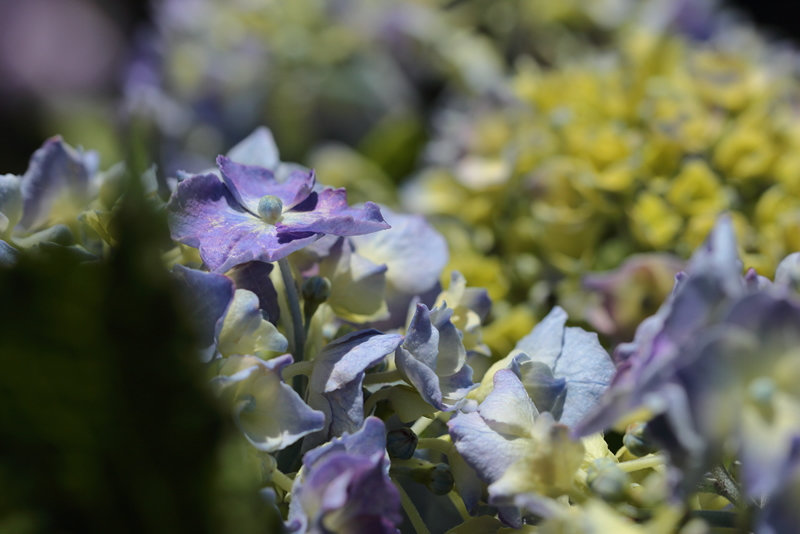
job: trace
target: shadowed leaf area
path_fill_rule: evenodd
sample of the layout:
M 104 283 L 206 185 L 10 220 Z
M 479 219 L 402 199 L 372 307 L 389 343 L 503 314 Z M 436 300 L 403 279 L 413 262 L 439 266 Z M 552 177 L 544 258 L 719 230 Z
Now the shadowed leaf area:
M 118 216 L 117 225 L 120 245 L 105 262 L 81 263 L 64 246 L 43 247 L 38 254 L 23 255 L 15 268 L 0 272 L 0 532 L 150 532 L 154 533 L 275 532 L 278 518 L 257 494 L 258 477 L 245 467 L 244 449 L 238 446 L 228 420 L 221 415 L 204 389 L 192 325 L 177 304 L 167 271 L 160 264 L 160 246 L 167 237 L 165 218 L 151 210 L 131 192 Z

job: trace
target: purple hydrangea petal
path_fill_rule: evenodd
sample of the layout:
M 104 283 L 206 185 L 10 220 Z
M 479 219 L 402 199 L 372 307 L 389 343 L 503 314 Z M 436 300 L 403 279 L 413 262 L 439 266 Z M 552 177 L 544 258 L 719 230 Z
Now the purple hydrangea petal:
M 353 236 L 375 232 L 390 228 L 389 224 L 384 221 L 378 206 L 368 201 L 362 209 L 351 208 L 347 203 L 346 193 L 345 189 L 326 189 L 319 192 L 313 192 L 300 204 L 285 212 L 281 220 L 276 225 L 279 234 L 292 234 L 308 232 L 346 236 Z
M 24 211 L 19 226 L 27 230 L 37 229 L 49 221 L 52 204 L 63 194 L 73 195 L 80 199 L 87 195 L 90 176 L 93 170 L 86 156 L 67 145 L 57 136 L 47 140 L 32 156 L 27 171 L 22 177 L 21 190 L 24 203 Z
M 225 274 L 234 281 L 237 288 L 249 290 L 258 296 L 260 309 L 266 312 L 269 321 L 276 325 L 280 316 L 280 310 L 277 292 L 269 275 L 273 268 L 273 264 L 257 261 L 238 265 Z
M 565 378 L 556 378 L 548 365 L 542 362 L 532 361 L 526 354 L 521 353 L 513 359 L 511 368 L 520 378 L 527 392 L 539 412 L 550 412 L 556 420 L 560 419 L 563 411 L 567 390 L 567 382 Z
M 224 156 L 218 156 L 217 161 L 225 184 L 239 203 L 253 214 L 258 214 L 258 205 L 261 198 L 267 195 L 275 196 L 281 199 L 285 211 L 303 202 L 312 192 L 316 183 L 314 173 L 295 172 L 291 174 L 285 182 L 279 182 L 272 171 L 263 167 L 237 163 Z
M 368 526 L 368 532 L 396 532 L 394 525 L 400 524 L 399 495 L 388 476 L 389 464 L 386 452 L 385 429 L 383 422 L 376 417 L 368 417 L 360 430 L 352 434 L 346 433 L 330 442 L 307 453 L 303 459 L 303 471 L 295 478 L 288 518 L 290 527 L 302 532 L 335 532 L 339 533 L 360 532 L 362 527 Z
M 175 193 L 167 204 L 172 238 L 176 241 L 192 247 L 199 248 L 202 259 L 213 272 L 224 272 L 239 264 L 255 261 L 271 262 L 276 261 L 318 239 L 319 235 L 310 233 L 289 234 L 278 236 L 276 227 L 254 216 L 241 207 L 225 184 L 212 174 L 194 176 L 180 183 Z
M 365 370 L 374 365 L 397 348 L 403 340 L 403 336 L 396 334 L 383 334 L 376 330 L 363 330 L 348 334 L 328 344 L 315 359 L 310 381 L 308 402 L 310 406 L 323 412 L 326 417 L 325 427 L 317 434 L 308 437 L 304 443 L 304 450 L 310 449 L 346 432 L 353 432 L 360 428 L 364 419 L 362 383 Z
M 706 274 L 713 276 L 720 281 L 723 288 L 728 295 L 733 296 L 741 294 L 743 287 L 742 279 L 743 265 L 738 253 L 737 241 L 731 218 L 727 213 L 718 218 L 714 226 L 703 244 L 693 254 L 688 263 L 687 271 L 693 275 Z
M 424 400 L 439 410 L 446 411 L 452 411 L 453 408 L 443 404 L 443 395 L 440 386 L 440 379 L 433 369 L 418 359 L 411 353 L 402 346 L 396 350 L 395 357 L 395 363 L 402 374 L 414 387 Z
M 205 347 L 214 346 L 219 337 L 225 314 L 234 296 L 234 284 L 232 280 L 222 275 L 204 272 L 193 269 L 189 269 L 181 265 L 175 265 L 173 269 L 173 275 L 179 283 L 187 301 L 187 308 L 192 314 L 197 325 L 201 346 Z

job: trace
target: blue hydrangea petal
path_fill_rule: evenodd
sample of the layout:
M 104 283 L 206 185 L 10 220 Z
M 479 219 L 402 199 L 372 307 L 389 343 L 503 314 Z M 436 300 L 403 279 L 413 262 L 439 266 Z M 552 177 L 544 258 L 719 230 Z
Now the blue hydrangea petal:
M 528 354 L 532 360 L 542 362 L 553 368 L 562 351 L 565 325 L 568 317 L 566 312 L 560 307 L 556 305 L 545 318 L 534 327 L 532 331 L 517 343 L 515 350 Z
M 529 436 L 535 419 L 539 412 L 529 397 L 527 392 L 521 381 L 512 370 L 500 370 L 493 376 L 494 389 L 478 407 L 478 412 L 483 419 L 488 421 L 488 424 L 498 432 L 509 435 L 524 437 Z
M 228 151 L 227 156 L 230 160 L 245 165 L 262 167 L 266 169 L 275 170 L 280 163 L 279 151 L 272 134 L 270 130 L 264 126 L 260 126 L 244 139 L 238 143 Z
M 79 200 L 85 200 L 88 193 L 89 181 L 94 169 L 88 154 L 82 154 L 63 142 L 60 137 L 56 136 L 46 141 L 32 156 L 27 171 L 22 177 L 21 190 L 24 203 L 24 211 L 18 226 L 27 230 L 38 229 L 51 219 L 51 209 L 56 200 L 64 194 L 70 195 Z
M 15 248 L 4 241 L 0 239 L 0 267 L 4 267 L 9 268 L 16 264 L 20 256 L 20 252 Z
M 561 357 L 556 361 L 553 371 L 555 377 L 567 379 L 567 393 L 559 422 L 572 428 L 597 406 L 600 398 L 612 380 L 616 368 L 608 354 L 599 343 L 597 335 L 575 327 L 568 327 L 565 332 Z
M 277 324 L 280 317 L 280 309 L 277 292 L 269 275 L 273 269 L 273 264 L 259 261 L 254 261 L 238 265 L 225 274 L 233 280 L 237 288 L 250 291 L 257 295 L 259 302 L 259 307 L 266 312 L 268 320 L 273 324 Z
M 440 385 L 440 379 L 433 369 L 415 357 L 415 355 L 406 350 L 402 345 L 396 350 L 395 357 L 395 362 L 402 375 L 411 383 L 425 401 L 440 410 L 451 412 L 452 408 L 445 406 L 442 401 L 443 397 Z
M 421 216 L 396 213 L 385 207 L 380 208 L 386 222 L 391 225 L 391 229 L 384 232 L 352 237 L 357 253 L 376 264 L 384 264 L 388 266 L 387 279 L 391 291 L 407 295 L 420 295 L 436 286 L 442 272 L 449 260 L 448 246 L 443 236 L 437 231 Z
M 409 353 L 413 354 L 413 358 L 428 367 L 431 371 L 435 371 L 437 366 L 437 359 L 439 343 L 439 332 L 432 324 L 428 308 L 422 304 L 417 304 L 415 313 L 410 323 L 403 346 L 403 349 Z M 405 364 L 406 358 L 405 353 L 397 363 L 398 367 L 403 373 L 405 371 L 400 366 Z
M 466 359 L 466 351 L 462 339 L 463 336 L 450 320 L 453 313 L 453 309 L 447 308 L 445 303 L 441 308 L 435 308 L 430 314 L 430 318 L 433 325 L 439 333 L 438 352 L 435 370 L 437 375 L 444 377 L 455 374 L 464 366 Z
M 225 315 L 234 295 L 234 286 L 233 281 L 225 276 L 187 268 L 181 265 L 176 264 L 173 269 L 173 275 L 178 282 L 187 300 L 187 309 L 191 312 L 198 327 L 198 332 L 201 346 L 205 348 L 215 346 L 215 342 L 219 337 Z
M 14 227 L 18 224 L 22 217 L 24 204 L 21 189 L 21 179 L 15 175 L 11 174 L 0 175 L 0 237 L 9 236 Z
M 567 391 L 567 382 L 565 378 L 556 378 L 547 364 L 530 360 L 527 354 L 521 353 L 514 358 L 511 368 L 520 378 L 527 392 L 539 412 L 550 412 L 556 420 L 560 419 L 562 415 Z
M 470 413 L 457 413 L 448 423 L 449 432 L 458 452 L 471 467 L 475 470 L 482 481 L 489 484 L 500 478 L 508 468 L 528 451 L 531 445 L 530 439 L 504 435 L 497 432 L 484 420 L 478 412 Z

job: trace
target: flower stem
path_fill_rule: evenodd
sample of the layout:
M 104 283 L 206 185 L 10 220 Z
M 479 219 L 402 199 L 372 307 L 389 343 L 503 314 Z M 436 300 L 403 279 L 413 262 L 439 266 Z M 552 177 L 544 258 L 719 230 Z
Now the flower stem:
M 282 370 L 282 378 L 286 381 L 298 375 L 310 376 L 313 369 L 313 362 L 309 361 L 301 361 L 290 364 Z
M 377 391 L 373 393 L 369 396 L 365 402 L 364 407 L 364 416 L 369 415 L 377 402 L 388 399 L 391 392 L 391 388 L 385 388 Z
M 401 504 L 413 526 L 417 534 L 431 534 L 424 522 L 418 511 L 409 497 L 398 481 L 392 476 L 392 480 L 399 493 Z
M 425 416 L 421 417 L 412 425 L 411 430 L 415 432 L 419 436 L 432 424 L 435 419 L 441 412 L 437 412 L 431 417 L 427 417 Z
M 446 441 L 440 438 L 419 438 L 417 445 L 417 449 L 431 449 L 446 455 L 452 454 L 454 446 L 451 442 Z
M 276 486 L 288 493 L 292 491 L 293 480 L 283 473 L 276 468 L 272 473 L 272 482 L 274 482 Z
M 286 295 L 290 310 L 292 326 L 291 325 L 294 341 L 294 349 L 293 354 L 295 362 L 303 361 L 304 357 L 305 333 L 299 299 L 293 274 L 288 259 L 284 257 L 278 261 L 282 278 L 284 284 Z
M 738 508 L 747 508 L 747 501 L 742 497 L 742 492 L 738 484 L 730 474 L 724 465 L 720 464 L 710 470 L 711 477 L 702 483 L 700 488 L 715 493 L 724 497 L 731 503 Z
M 370 385 L 397 382 L 403 379 L 398 369 L 390 371 L 366 374 L 363 381 L 363 385 Z
M 649 468 L 654 468 L 660 466 L 665 462 L 665 458 L 661 455 L 652 454 L 638 459 L 620 463 L 616 465 L 624 472 L 632 472 Z

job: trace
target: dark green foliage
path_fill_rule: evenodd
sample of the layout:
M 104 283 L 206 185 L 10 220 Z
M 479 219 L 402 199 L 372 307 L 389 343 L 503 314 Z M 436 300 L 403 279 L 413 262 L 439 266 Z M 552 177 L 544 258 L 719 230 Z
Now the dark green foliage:
M 130 192 L 118 216 L 119 247 L 106 262 L 78 263 L 81 258 L 54 250 L 47 254 L 23 254 L 15 268 L 0 270 L 0 532 L 146 532 L 150 533 L 273 532 L 277 516 L 263 504 L 256 491 L 258 477 L 246 471 L 231 428 L 206 391 L 191 325 L 178 309 L 168 273 L 161 265 L 159 244 L 166 238 L 166 220 Z

